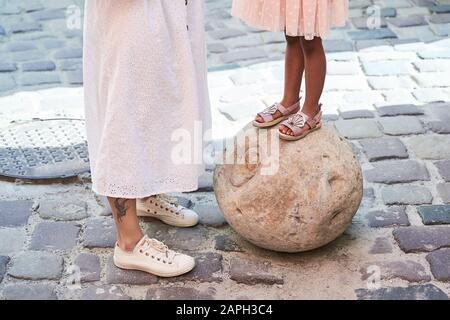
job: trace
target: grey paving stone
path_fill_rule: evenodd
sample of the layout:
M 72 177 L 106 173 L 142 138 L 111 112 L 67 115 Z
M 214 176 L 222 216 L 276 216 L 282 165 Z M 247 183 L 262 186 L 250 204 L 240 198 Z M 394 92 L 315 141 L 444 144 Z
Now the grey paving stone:
M 41 31 L 42 29 L 42 25 L 36 22 L 20 22 L 22 23 L 13 24 L 15 25 L 11 26 L 10 31 L 12 33 L 21 33 L 35 31 Z
M 87 203 L 83 201 L 75 202 L 63 202 L 59 200 L 42 200 L 39 202 L 39 206 L 37 210 L 41 218 L 46 219 L 51 219 L 59 221 L 63 221 L 80 220 L 88 217 L 87 207 Z
M 13 283 L 6 285 L 3 291 L 3 295 L 6 300 L 57 300 L 56 287 L 54 284 L 34 283 L 30 283 Z
M 93 285 L 87 287 L 82 290 L 81 296 L 81 300 L 131 300 L 131 297 L 127 296 L 120 287 L 114 286 L 107 286 L 105 285 L 101 286 L 97 286 Z
M 335 40 L 324 40 L 323 43 L 324 48 L 326 52 L 342 52 L 353 51 L 353 44 L 351 41 Z
M 407 150 L 403 143 L 399 139 L 395 138 L 379 138 L 377 139 L 368 139 L 360 141 L 360 142 L 369 161 L 377 161 L 391 159 L 401 159 L 408 158 Z
M 220 254 L 209 252 L 204 253 L 196 254 L 194 256 L 196 260 L 196 267 L 190 272 L 186 274 L 179 277 L 165 279 L 170 282 L 187 281 L 212 282 L 223 282 L 222 269 L 222 262 L 223 258 Z
M 9 75 L 6 75 L 0 74 L 0 92 L 10 90 L 16 87 L 16 83 L 13 77 Z
M 362 30 L 369 30 L 368 21 L 367 17 L 355 17 L 351 19 L 351 21 L 355 27 L 356 28 Z M 386 19 L 380 19 L 380 23 L 378 27 L 383 28 L 387 27 Z
M 83 84 L 83 74 L 82 70 L 77 70 L 73 71 L 70 71 L 66 73 L 67 80 L 69 84 L 74 85 L 79 85 Z
M 406 214 L 405 207 L 401 206 L 397 206 L 395 207 L 390 207 L 383 211 L 379 210 L 369 212 L 366 216 L 367 221 L 369 226 L 375 228 L 383 227 L 402 226 L 409 226 L 410 224 L 408 218 Z
M 384 280 L 390 280 L 396 278 L 408 281 L 409 282 L 427 282 L 431 280 L 431 276 L 427 272 L 424 266 L 417 262 L 410 260 L 399 260 L 397 261 L 377 261 L 368 263 L 365 267 L 361 268 L 362 280 L 367 280 L 372 274 L 370 271 L 369 266 L 378 266 L 380 269 L 380 278 Z
M 413 68 L 411 63 L 407 61 L 382 60 L 380 61 L 367 61 L 363 62 L 363 68 L 366 75 L 371 76 L 378 76 L 399 75 L 407 75 L 413 73 Z
M 406 287 L 395 287 L 383 288 L 375 290 L 363 289 L 358 289 L 355 291 L 358 299 L 361 300 L 448 300 L 449 298 L 441 289 L 436 286 L 432 284 L 427 284 L 423 285 L 414 285 Z
M 100 274 L 101 270 L 100 261 L 99 257 L 95 254 L 91 253 L 81 253 L 74 259 L 74 265 L 78 267 L 81 273 L 80 278 L 81 282 L 85 282 L 100 281 Z
M 114 257 L 110 256 L 106 268 L 106 284 L 117 284 L 140 285 L 147 285 L 154 284 L 158 282 L 158 278 L 151 274 L 145 272 L 133 270 L 124 270 L 119 268 L 114 265 L 113 258 Z
M 42 222 L 36 226 L 31 239 L 30 249 L 37 250 L 71 250 L 77 244 L 77 240 L 80 230 L 80 226 L 72 222 Z
M 47 49 L 57 49 L 61 48 L 65 46 L 65 41 L 58 39 L 46 39 L 42 40 L 42 42 L 43 46 Z
M 19 229 L 5 228 L 0 228 L 0 255 L 8 255 L 16 253 L 22 250 L 23 247 L 26 240 L 26 236 L 25 231 Z
M 435 135 L 429 135 L 417 136 L 413 137 L 408 140 L 407 144 L 412 152 L 418 157 L 422 159 L 431 160 L 445 160 L 450 159 L 450 135 Z
M 396 34 L 393 31 L 388 28 L 379 28 L 381 29 L 368 30 L 356 31 L 352 31 L 348 32 L 349 35 L 352 40 L 363 40 L 378 39 L 382 39 L 397 38 Z
M 198 251 L 199 247 L 205 242 L 207 234 L 207 230 L 202 226 L 198 225 L 192 228 L 177 228 L 166 225 L 159 221 L 152 221 L 152 223 L 147 225 L 146 234 L 151 238 L 155 238 L 163 242 L 171 248 L 179 250 Z
M 429 8 L 434 13 L 450 13 L 450 4 L 438 4 Z
M 410 104 L 406 104 L 404 105 L 400 105 L 382 106 L 377 108 L 379 115 L 383 117 L 386 116 L 410 115 L 420 115 L 424 114 L 424 111 L 418 107 L 414 105 Z
M 243 251 L 239 245 L 228 236 L 224 235 L 219 235 L 215 237 L 215 249 L 218 250 L 228 252 L 239 252 Z
M 213 190 L 213 172 L 208 170 L 209 171 L 206 171 L 199 177 L 198 182 L 198 192 L 212 192 Z
M 336 128 L 340 134 L 347 138 L 352 139 L 374 138 L 383 136 L 379 128 L 376 121 L 372 119 L 354 119 L 352 120 L 339 120 L 334 123 Z
M 221 55 L 221 59 L 224 64 L 229 64 L 247 60 L 258 59 L 267 57 L 267 53 L 262 49 L 247 49 L 249 50 L 244 50 L 233 52 L 225 53 Z
M 370 169 L 364 172 L 366 179 L 371 182 L 391 184 L 398 183 L 405 183 L 417 181 L 430 181 L 430 176 L 428 171 L 424 165 L 414 160 L 397 160 L 395 161 L 385 161 L 373 163 L 373 169 Z
M 11 259 L 7 256 L 0 256 L 0 284 L 3 280 L 4 276 L 5 275 L 7 270 L 7 266 L 10 260 Z
M 39 71 L 52 71 L 56 69 L 56 65 L 52 61 L 44 60 L 42 61 L 38 61 L 26 62 L 22 64 L 22 70 L 26 72 Z
M 32 210 L 33 202 L 28 200 L 12 200 L 10 201 L 0 201 L 0 226 L 5 227 L 14 227 L 23 226 L 27 224 L 29 218 L 32 213 L 31 208 Z
M 450 132 L 450 123 L 447 121 L 443 121 L 437 120 L 439 121 L 429 121 L 428 120 L 427 125 L 430 129 L 432 131 L 435 133 L 442 134 L 449 134 Z
M 221 43 L 211 43 L 213 44 L 208 44 L 207 48 L 209 53 L 216 53 L 214 54 L 220 53 L 224 53 L 228 51 L 228 48 L 224 45 Z
M 433 24 L 449 24 L 450 22 L 450 14 L 449 14 L 441 13 L 443 14 L 438 14 L 432 15 L 428 18 L 429 22 Z
M 76 58 L 74 59 L 67 59 L 59 61 L 58 66 L 59 64 L 59 69 L 63 71 L 72 71 L 81 70 L 82 68 L 82 59 Z
M 63 19 L 67 16 L 65 10 L 57 8 L 56 9 L 50 8 L 46 9 L 32 12 L 30 15 L 33 19 L 39 21 L 43 21 L 57 19 Z
M 374 242 L 369 251 L 370 254 L 381 254 L 392 253 L 392 246 L 390 240 L 387 238 L 381 237 L 377 237 Z
M 151 288 L 147 291 L 146 296 L 146 300 L 213 300 L 214 296 L 208 292 L 202 292 L 194 288 L 184 287 L 166 287 L 164 288 Z
M 450 205 L 431 205 L 427 206 L 419 206 L 417 210 L 422 219 L 423 223 L 426 225 L 450 224 Z
M 439 195 L 444 203 L 450 203 L 450 183 L 441 183 L 436 186 L 437 192 L 438 190 Z
M 274 270 L 272 270 L 270 262 L 265 262 L 245 260 L 240 258 L 233 258 L 230 263 L 230 278 L 238 283 L 242 283 L 250 285 L 259 284 L 266 284 L 268 285 L 281 284 L 285 283 L 283 277 L 275 274 Z
M 96 218 L 91 218 L 87 220 L 84 234 L 84 238 L 83 245 L 89 248 L 97 247 L 106 248 L 113 248 L 115 244 L 116 240 L 116 228 L 113 219 L 110 217 L 98 217 Z
M 393 234 L 401 249 L 406 253 L 415 252 L 429 252 L 446 247 L 450 247 L 450 226 L 411 226 L 409 227 L 401 227 L 394 230 Z
M 374 118 L 374 115 L 372 111 L 368 110 L 354 110 L 352 111 L 346 111 L 340 112 L 340 116 L 344 119 L 348 119 L 367 118 Z
M 54 55 L 54 58 L 57 59 L 65 59 L 82 58 L 82 48 L 66 48 L 58 50 L 57 50 Z
M 36 45 L 31 41 L 17 41 L 13 42 L 9 42 L 7 45 L 7 49 L 11 52 L 25 51 L 32 50 L 36 49 Z
M 389 117 L 381 118 L 379 121 L 383 129 L 384 133 L 388 135 L 405 135 L 425 133 L 425 129 L 420 121 L 417 117 L 407 116 L 398 116 L 396 117 Z
M 425 59 L 450 59 L 450 51 L 442 49 L 443 50 L 436 50 L 438 49 L 434 50 L 420 51 L 417 53 L 420 58 Z
M 400 28 L 416 26 L 427 25 L 427 21 L 426 23 L 424 16 L 420 15 L 408 15 L 406 16 L 400 16 L 392 18 L 387 18 L 387 22 L 397 27 L 402 27 Z
M 204 203 L 196 203 L 193 209 L 199 216 L 199 223 L 207 226 L 220 227 L 226 225 L 227 223 L 222 212 L 221 211 L 216 201 L 212 201 Z
M 59 74 L 55 72 L 29 72 L 21 75 L 20 80 L 20 84 L 24 86 L 32 86 L 50 84 L 60 83 L 61 81 Z
M 12 259 L 12 264 L 8 272 L 9 275 L 15 278 L 30 280 L 41 280 L 45 279 L 52 280 L 57 280 L 61 278 L 63 267 L 63 260 L 60 256 L 53 253 L 40 251 L 25 251 Z
M 387 205 L 408 205 L 430 204 L 432 201 L 433 197 L 430 191 L 425 187 L 409 185 L 401 185 L 399 186 L 387 186 L 382 189 L 382 196 L 383 202 Z
M 46 58 L 46 54 L 44 51 L 36 50 L 31 50 L 27 51 L 22 51 L 14 52 L 10 55 L 12 56 L 11 60 L 15 62 L 20 62 L 38 60 L 42 60 Z
M 0 73 L 5 72 L 12 72 L 17 70 L 17 68 L 16 64 L 7 62 L 0 62 Z
M 237 29 L 228 28 L 226 29 L 222 29 L 209 32 L 209 35 L 213 38 L 217 40 L 223 40 L 236 37 L 243 36 L 246 34 L 241 30 Z
M 433 275 L 437 280 L 442 281 L 446 281 L 446 282 L 450 281 L 450 249 L 441 249 L 427 255 L 426 258 L 430 265 L 431 271 Z
M 434 163 L 435 165 L 438 169 L 439 173 L 444 180 L 444 181 L 449 182 L 450 182 L 450 160 L 441 160 L 443 161 L 438 161 Z

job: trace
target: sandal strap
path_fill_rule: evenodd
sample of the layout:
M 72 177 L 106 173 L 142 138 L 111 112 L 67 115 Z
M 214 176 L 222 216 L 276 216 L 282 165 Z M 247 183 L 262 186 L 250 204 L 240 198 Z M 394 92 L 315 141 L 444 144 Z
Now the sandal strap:
M 283 106 L 281 103 L 276 103 L 267 108 L 261 112 L 257 113 L 264 121 L 265 122 L 269 122 L 274 120 L 274 114 L 278 111 L 284 116 L 291 114 L 294 111 L 300 106 L 300 100 L 299 98 L 298 102 L 288 107 Z
M 291 116 L 286 120 L 281 123 L 290 129 L 294 134 L 295 137 L 307 131 L 314 129 L 314 128 L 321 123 L 322 113 L 321 109 L 323 104 L 320 104 L 318 113 L 314 117 L 310 117 L 304 113 L 300 112 Z M 310 127 L 305 129 L 306 123 Z

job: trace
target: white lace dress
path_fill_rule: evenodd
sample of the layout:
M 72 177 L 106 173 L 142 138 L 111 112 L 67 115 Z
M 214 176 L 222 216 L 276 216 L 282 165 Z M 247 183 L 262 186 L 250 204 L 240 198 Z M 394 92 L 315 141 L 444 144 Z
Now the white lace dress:
M 84 72 L 85 112 L 93 191 L 104 196 L 127 198 L 141 198 L 160 193 L 192 191 L 198 188 L 198 178 L 205 168 L 201 160 L 203 133 L 210 128 L 210 115 L 206 76 L 206 56 L 203 19 L 203 1 L 188 0 L 149 0 L 117 1 L 105 0 L 86 0 L 85 7 L 84 40 Z

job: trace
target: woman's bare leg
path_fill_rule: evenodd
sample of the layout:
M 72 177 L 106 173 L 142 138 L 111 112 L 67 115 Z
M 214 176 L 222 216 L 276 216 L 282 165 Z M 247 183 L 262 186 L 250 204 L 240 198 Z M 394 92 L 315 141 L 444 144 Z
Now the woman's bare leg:
M 306 97 L 302 111 L 307 115 L 311 117 L 317 115 L 320 98 L 322 94 L 324 86 L 326 74 L 326 58 L 321 38 L 316 37 L 312 40 L 307 40 L 303 37 L 301 37 L 300 42 L 305 62 Z M 291 130 L 282 124 L 280 127 L 280 131 L 286 134 L 293 134 Z
M 280 103 L 284 106 L 288 107 L 294 104 L 298 101 L 300 92 L 304 69 L 304 59 L 300 41 L 300 37 L 292 37 L 286 35 L 286 39 L 287 43 L 285 57 L 285 71 L 284 94 L 282 101 Z M 278 111 L 274 114 L 274 118 L 279 118 L 282 114 Z M 256 121 L 263 122 L 263 119 L 259 115 L 256 117 Z
M 112 198 L 108 197 L 108 200 L 111 206 L 117 229 L 117 240 L 120 248 L 126 251 L 132 251 L 135 247 L 137 243 L 141 240 L 144 235 L 140 227 L 136 211 L 136 199 Z

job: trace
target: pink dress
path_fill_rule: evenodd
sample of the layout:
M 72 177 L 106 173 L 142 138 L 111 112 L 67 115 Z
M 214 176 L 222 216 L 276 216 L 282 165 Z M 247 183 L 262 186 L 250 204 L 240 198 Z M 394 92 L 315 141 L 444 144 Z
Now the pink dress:
M 333 27 L 340 27 L 345 25 L 348 15 L 348 0 L 233 0 L 232 15 L 240 18 L 251 26 L 271 31 L 283 31 L 289 36 L 304 36 L 307 40 L 311 40 L 315 37 L 323 37 Z

